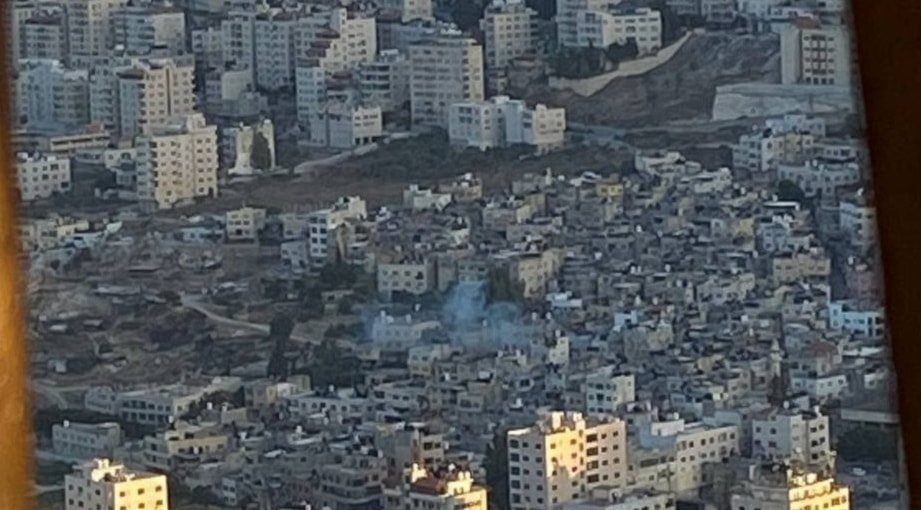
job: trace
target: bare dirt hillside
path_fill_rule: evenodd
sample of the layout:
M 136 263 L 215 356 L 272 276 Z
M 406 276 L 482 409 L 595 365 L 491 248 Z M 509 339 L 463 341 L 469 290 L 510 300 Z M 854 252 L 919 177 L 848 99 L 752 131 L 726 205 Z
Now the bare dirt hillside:
M 694 34 L 670 61 L 644 75 L 615 79 L 599 92 L 589 97 L 582 97 L 568 90 L 553 90 L 543 86 L 533 88 L 528 95 L 528 100 L 566 107 L 568 120 L 577 123 L 631 127 L 657 124 L 680 119 L 707 118 L 710 114 L 717 86 L 745 82 L 780 82 L 779 41 L 776 35 Z

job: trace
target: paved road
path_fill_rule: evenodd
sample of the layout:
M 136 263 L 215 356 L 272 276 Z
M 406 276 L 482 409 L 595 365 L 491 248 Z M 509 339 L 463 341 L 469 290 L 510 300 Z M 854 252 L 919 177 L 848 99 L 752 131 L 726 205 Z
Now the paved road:
M 69 407 L 69 403 L 64 395 L 65 388 L 60 388 L 49 385 L 46 383 L 39 380 L 33 380 L 32 385 L 32 390 L 37 394 L 43 397 L 53 404 L 54 406 L 62 409 L 66 409 Z

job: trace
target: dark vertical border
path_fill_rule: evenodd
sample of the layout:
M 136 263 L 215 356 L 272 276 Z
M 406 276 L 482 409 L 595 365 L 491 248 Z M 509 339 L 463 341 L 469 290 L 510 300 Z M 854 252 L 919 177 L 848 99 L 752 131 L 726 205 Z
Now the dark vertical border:
M 913 390 L 921 390 L 921 104 L 921 0 L 851 0 L 857 43 L 857 47 L 877 209 L 884 279 L 887 319 L 899 390 L 899 407 L 907 468 L 909 491 L 921 495 L 921 435 L 913 433 L 921 430 L 921 404 Z
M 21 280 L 16 216 L 18 204 L 13 183 L 14 176 L 10 143 L 10 126 L 12 98 L 9 87 L 8 42 L 4 33 L 9 12 L 7 0 L 0 0 L 4 4 L 0 12 L 0 510 L 26 510 L 32 506 L 32 447 L 31 418 L 26 369 L 27 363 Z

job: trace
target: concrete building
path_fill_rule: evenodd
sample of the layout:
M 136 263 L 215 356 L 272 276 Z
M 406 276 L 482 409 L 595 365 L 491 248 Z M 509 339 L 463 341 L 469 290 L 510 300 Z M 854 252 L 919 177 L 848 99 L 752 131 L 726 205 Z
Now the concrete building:
M 581 413 L 569 412 L 552 412 L 530 428 L 510 430 L 507 435 L 508 445 L 510 509 L 515 510 L 538 509 L 551 510 L 567 502 L 587 497 L 592 489 L 601 486 L 623 487 L 626 482 L 627 457 L 625 424 L 621 419 L 612 418 L 607 421 L 586 420 Z
M 358 64 L 374 61 L 377 51 L 376 19 L 360 11 L 350 11 L 341 7 L 332 9 L 321 9 L 299 18 L 297 26 L 297 38 L 295 46 L 298 67 L 302 67 L 304 61 L 313 61 L 322 56 L 330 60 L 321 65 L 328 73 L 348 69 Z
M 55 424 L 52 428 L 52 444 L 55 454 L 67 457 L 80 459 L 106 458 L 111 456 L 117 447 L 121 446 L 123 439 L 121 426 L 117 423 L 112 422 L 100 423 L 76 423 L 65 420 L 62 424 Z
M 781 34 L 781 79 L 784 84 L 800 83 L 814 85 L 831 85 L 848 87 L 852 84 L 856 68 L 854 61 L 856 55 L 853 51 L 849 28 L 845 25 L 822 25 L 814 20 L 800 20 L 785 29 Z
M 782 510 L 796 508 L 819 508 L 827 510 L 849 510 L 851 506 L 849 489 L 836 483 L 832 477 L 793 469 L 780 465 L 777 471 L 771 472 L 763 469 L 750 480 L 745 482 L 739 487 L 733 489 L 731 495 L 731 508 L 742 509 Z
M 830 437 L 829 417 L 816 410 L 805 411 L 775 410 L 760 416 L 752 417 L 752 457 L 768 460 L 774 459 L 795 461 L 815 466 L 826 463 L 833 458 L 834 454 L 831 448 Z
M 115 43 L 123 46 L 128 53 L 142 55 L 148 53 L 154 48 L 165 48 L 172 54 L 184 53 L 187 49 L 186 36 L 185 14 L 181 9 L 168 5 L 159 4 L 145 5 L 134 4 L 125 6 L 117 11 L 113 16 L 114 26 Z
M 844 300 L 828 302 L 828 327 L 833 331 L 845 331 L 860 336 L 877 339 L 881 339 L 885 333 L 885 315 L 882 306 Z
M 52 154 L 35 154 L 19 153 L 17 157 L 16 164 L 17 186 L 21 200 L 28 202 L 40 199 L 49 198 L 57 194 L 66 193 L 71 190 L 71 167 L 69 158 L 57 156 Z
M 17 119 L 21 125 L 38 129 L 59 128 L 63 127 L 67 129 L 82 127 L 90 121 L 90 112 L 88 107 L 89 93 L 88 72 L 80 70 L 68 70 L 57 60 L 24 60 L 20 62 L 15 84 L 15 98 Z
M 363 219 L 367 217 L 367 209 L 366 202 L 357 196 L 339 198 L 331 207 L 312 212 L 308 218 L 309 226 L 309 252 L 312 263 L 319 268 L 338 253 L 340 253 L 337 231 L 346 221 Z
M 393 317 L 383 312 L 375 318 L 371 328 L 371 338 L 375 344 L 386 346 L 399 346 L 403 348 L 408 348 L 419 344 L 426 332 L 434 330 L 440 327 L 440 322 L 433 320 L 417 320 L 409 315 L 402 317 Z
M 320 107 L 311 117 L 310 124 L 310 142 L 315 145 L 347 149 L 370 144 L 380 139 L 383 135 L 383 116 L 381 108 L 377 106 L 368 107 L 338 102 L 333 102 Z
M 877 241 L 877 230 L 876 213 L 871 194 L 866 192 L 862 189 L 841 199 L 839 203 L 839 228 L 841 233 L 849 242 L 852 246 L 863 249 L 873 246 Z
M 614 366 L 604 366 L 588 374 L 585 379 L 584 388 L 586 407 L 586 411 L 589 416 L 595 416 L 616 415 L 620 407 L 636 400 L 635 375 L 621 372 Z
M 138 199 L 143 203 L 161 210 L 189 203 L 196 198 L 217 196 L 218 190 L 218 156 L 216 126 L 208 125 L 201 113 L 185 117 L 182 123 L 170 127 L 152 130 L 150 134 L 139 137 L 137 141 L 137 183 Z
M 446 443 L 443 433 L 423 422 L 410 422 L 391 427 L 381 425 L 375 430 L 374 443 L 384 454 L 390 463 L 390 471 L 403 474 L 404 470 L 416 465 L 429 469 L 435 469 L 444 462 Z
M 397 50 L 381 50 L 374 61 L 360 64 L 357 73 L 357 85 L 358 93 L 362 103 L 366 105 L 380 107 L 383 112 L 389 112 L 401 109 L 410 100 L 409 89 L 410 64 L 406 56 Z
M 275 91 L 283 89 L 293 89 L 295 82 L 295 67 L 296 59 L 295 50 L 297 22 L 297 15 L 293 12 L 288 12 L 278 9 L 273 9 L 255 16 L 254 27 L 255 82 L 259 88 L 269 91 Z
M 537 37 L 536 28 L 537 13 L 532 9 L 528 8 L 523 0 L 493 0 L 490 6 L 486 8 L 483 19 L 479 23 L 484 34 L 485 50 L 485 64 L 490 77 L 502 75 L 513 59 L 527 55 L 533 55 L 536 51 Z
M 635 9 L 611 9 L 603 11 L 581 11 L 576 16 L 576 46 L 585 47 L 606 48 L 613 44 L 623 45 L 632 40 L 636 44 L 639 54 L 653 53 L 662 47 L 662 22 L 660 12 L 649 8 L 637 8 Z
M 215 69 L 223 66 L 224 51 L 223 44 L 223 31 L 221 25 L 193 28 L 190 33 L 190 47 L 195 59 L 196 66 L 202 70 Z
M 377 0 L 377 4 L 384 13 L 396 14 L 402 23 L 406 23 L 415 20 L 430 20 L 434 19 L 433 0 Z
M 487 101 L 465 102 L 450 105 L 448 126 L 449 136 L 452 144 L 468 147 L 475 147 L 481 150 L 519 144 L 532 145 L 538 153 L 545 153 L 564 145 L 566 124 L 564 108 L 549 108 L 541 103 L 530 109 L 523 100 L 512 100 L 506 96 L 496 96 Z
M 555 19 L 557 30 L 557 41 L 560 46 L 565 47 L 575 47 L 579 46 L 578 37 L 578 18 L 580 13 L 589 12 L 603 12 L 609 4 L 617 4 L 621 1 L 601 0 L 557 0 L 557 11 Z
M 145 437 L 143 443 L 143 452 L 144 466 L 149 469 L 167 473 L 175 471 L 182 462 L 201 462 L 221 460 L 228 451 L 231 439 L 230 435 L 222 430 L 218 424 L 192 425 L 180 422 L 174 428 Z
M 434 263 L 428 259 L 408 259 L 400 262 L 384 264 L 379 264 L 377 271 L 377 287 L 379 292 L 389 296 L 396 292 L 401 292 L 413 295 L 421 295 L 434 290 L 436 284 Z
M 811 248 L 809 252 L 781 253 L 774 256 L 771 260 L 771 273 L 774 284 L 779 285 L 795 282 L 802 279 L 810 279 L 814 278 L 827 279 L 831 272 L 831 259 L 824 253 L 817 248 Z
M 778 163 L 793 161 L 810 155 L 815 146 L 816 136 L 811 133 L 792 131 L 783 132 L 768 128 L 754 128 L 752 133 L 741 135 L 738 144 L 733 146 L 733 166 L 737 169 L 746 169 L 752 172 L 767 172 L 776 170 Z
M 194 64 L 190 58 L 164 59 L 133 59 L 128 66 L 114 68 L 110 74 L 103 71 L 91 76 L 90 95 L 90 110 L 92 121 L 117 130 L 121 138 L 131 138 L 171 124 L 178 118 L 193 113 L 195 105 L 195 98 L 193 90 Z
M 52 11 L 34 15 L 23 23 L 20 27 L 21 50 L 20 59 L 51 59 L 66 63 L 70 57 L 69 53 L 67 33 L 67 19 L 63 11 Z
M 484 76 L 482 47 L 473 39 L 458 34 L 438 37 L 416 43 L 411 45 L 409 54 L 411 66 L 410 83 L 410 100 L 413 125 L 448 128 L 451 104 L 474 101 L 482 101 L 484 97 Z
M 233 242 L 257 242 L 259 233 L 265 226 L 266 220 L 266 210 L 262 208 L 244 207 L 235 210 L 227 211 L 225 215 L 225 240 Z
M 86 463 L 75 465 L 73 474 L 65 475 L 65 510 L 84 510 L 88 509 L 117 510 L 128 508 L 151 510 L 169 510 L 167 479 L 165 475 L 131 471 L 121 464 L 115 464 L 106 459 L 97 458 Z
M 472 472 L 451 465 L 441 470 L 429 470 L 417 464 L 413 464 L 407 471 L 404 483 L 400 483 L 393 487 L 385 487 L 383 510 L 406 510 L 420 508 L 435 510 L 452 510 L 456 509 L 487 510 L 487 490 L 483 487 L 475 485 Z
M 802 189 L 807 197 L 813 197 L 820 194 L 824 197 L 834 197 L 838 188 L 859 184 L 862 178 L 862 173 L 860 164 L 856 162 L 834 162 L 826 160 L 809 160 L 802 163 L 781 163 L 777 165 L 777 179 L 790 181 Z
M 117 13 L 128 4 L 128 0 L 87 0 L 68 3 L 67 15 L 68 27 L 68 45 L 71 55 L 70 64 L 79 68 L 87 68 L 99 57 L 104 57 L 114 45 L 115 37 L 114 29 L 115 27 L 114 18 Z
M 565 503 L 561 506 L 561 510 L 647 510 L 651 509 L 664 510 L 675 510 L 675 497 L 674 493 L 651 490 L 630 490 L 624 491 L 607 487 L 601 487 L 591 491 L 590 497 Z
M 250 70 L 255 80 L 256 41 L 255 32 L 255 24 L 256 12 L 238 11 L 228 12 L 221 23 L 222 64 L 233 69 L 244 70 Z

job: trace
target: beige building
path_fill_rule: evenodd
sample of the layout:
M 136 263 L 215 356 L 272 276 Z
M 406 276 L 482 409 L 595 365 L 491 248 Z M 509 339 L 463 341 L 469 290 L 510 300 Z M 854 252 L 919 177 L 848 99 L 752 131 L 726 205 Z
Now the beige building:
M 484 34 L 485 46 L 485 63 L 490 75 L 498 78 L 504 75 L 506 69 L 513 59 L 523 56 L 532 55 L 536 52 L 537 35 L 536 30 L 537 13 L 532 9 L 528 8 L 523 0 L 493 0 L 491 5 L 485 10 L 484 17 L 480 22 L 480 26 Z
M 345 223 L 351 220 L 362 220 L 367 217 L 367 203 L 358 196 L 346 196 L 338 199 L 332 206 L 312 212 L 308 216 L 309 229 L 308 237 L 309 256 L 314 267 L 320 267 L 340 253 L 342 253 L 337 232 Z
M 389 468 L 391 473 L 401 473 L 415 464 L 430 469 L 440 465 L 445 459 L 446 444 L 444 438 L 444 434 L 425 423 L 413 422 L 411 423 L 400 423 L 392 426 L 378 424 L 375 433 L 374 444 L 379 447 L 390 464 Z
M 190 202 L 196 198 L 217 196 L 218 190 L 218 157 L 216 127 L 207 124 L 201 113 L 185 117 L 183 123 L 169 128 L 160 129 L 149 135 L 139 137 L 137 141 L 137 184 L 138 200 L 162 210 Z
M 750 480 L 733 490 L 731 496 L 731 508 L 742 510 L 788 510 L 797 509 L 848 510 L 852 508 L 849 489 L 835 482 L 834 478 L 812 472 L 806 472 L 791 469 L 785 466 L 778 466 L 777 472 L 768 472 L 763 469 Z
M 477 148 L 483 150 L 498 147 L 523 144 L 535 147 L 536 152 L 545 153 L 563 146 L 565 139 L 566 121 L 564 108 L 549 108 L 541 103 L 530 109 L 523 100 L 512 100 L 507 96 L 496 96 L 486 101 L 479 101 L 455 103 L 450 106 L 448 127 L 450 143 L 461 146 Z
M 829 85 L 850 87 L 854 78 L 856 69 L 854 62 L 856 57 L 847 25 L 831 25 L 823 26 L 816 20 L 803 19 L 786 28 L 781 34 L 781 79 L 784 84 L 800 83 L 814 85 Z
M 418 42 L 410 46 L 410 97 L 412 120 L 413 125 L 424 125 L 448 128 L 450 108 L 452 104 L 463 102 L 480 101 L 484 100 L 484 77 L 482 48 L 474 39 L 452 34 L 441 36 Z
M 170 53 L 177 54 L 185 52 L 187 47 L 186 40 L 185 14 L 181 9 L 167 5 L 129 5 L 116 12 L 113 18 L 115 29 L 115 43 L 123 46 L 126 51 L 132 54 L 144 54 L 156 47 L 168 49 Z
M 582 11 L 576 14 L 576 45 L 580 47 L 587 47 L 606 48 L 614 43 L 622 45 L 632 40 L 636 45 L 639 53 L 643 54 L 655 52 L 662 46 L 662 23 L 660 11 L 647 8 L 637 8 L 635 9 L 609 9 L 598 11 Z
M 167 479 L 165 475 L 130 471 L 124 465 L 111 463 L 108 459 L 96 459 L 74 467 L 74 473 L 65 476 L 65 510 L 141 510 L 169 510 Z
M 511 510 L 545 509 L 551 510 L 566 502 L 588 497 L 591 490 L 600 486 L 622 487 L 626 481 L 627 459 L 625 422 L 616 418 L 610 418 L 606 421 L 587 420 L 580 412 L 551 412 L 532 427 L 508 431 L 509 493 Z
M 414 295 L 422 295 L 435 289 L 435 271 L 434 264 L 430 259 L 424 258 L 417 259 L 413 258 L 407 258 L 399 262 L 378 264 L 377 273 L 377 287 L 379 292 L 388 296 L 396 292 L 402 292 Z
M 223 459 L 227 451 L 231 436 L 218 425 L 195 425 L 179 422 L 174 428 L 144 438 L 144 447 L 143 454 L 145 467 L 151 469 L 167 473 L 173 471 L 184 462 L 192 462 L 196 463 Z
M 69 158 L 48 154 L 39 154 L 31 155 L 21 152 L 17 157 L 16 164 L 17 188 L 20 194 L 20 199 L 27 202 L 51 197 L 57 194 L 66 193 L 71 190 L 71 167 Z
M 114 15 L 128 4 L 128 0 L 82 0 L 77 2 L 69 2 L 68 7 L 68 45 L 71 55 L 70 64 L 79 67 L 84 68 L 89 66 L 96 58 L 105 56 L 114 45 Z
M 266 210 L 262 208 L 244 207 L 225 212 L 225 240 L 232 242 L 257 242 L 259 233 L 265 226 L 266 220 Z
M 121 445 L 123 438 L 121 426 L 116 422 L 96 423 L 76 423 L 65 420 L 62 424 L 55 424 L 52 428 L 52 443 L 55 454 L 67 457 L 83 459 L 89 459 L 101 457 L 110 457 L 116 448 Z
M 440 471 L 430 471 L 414 463 L 407 471 L 404 480 L 392 487 L 384 487 L 384 510 L 412 510 L 417 509 L 438 510 L 487 510 L 487 489 L 474 483 L 473 475 L 470 471 L 450 465 Z
M 795 461 L 815 466 L 824 464 L 833 459 L 834 453 L 830 446 L 829 417 L 816 410 L 802 412 L 785 410 L 781 411 L 775 410 L 760 416 L 752 417 L 752 455 L 757 458 L 787 460 Z
M 171 59 L 152 59 L 139 61 L 132 67 L 118 71 L 116 75 L 118 83 L 118 124 L 121 136 L 127 138 L 149 133 L 154 129 L 166 126 L 173 122 L 179 117 L 193 113 L 195 103 L 193 90 L 194 65 L 189 62 L 178 62 Z
M 591 491 L 591 497 L 566 503 L 561 506 L 561 510 L 674 510 L 676 499 L 674 493 L 650 490 L 629 490 L 625 491 L 608 487 L 601 487 Z
M 795 282 L 804 278 L 827 278 L 831 271 L 831 259 L 817 248 L 813 248 L 807 252 L 789 253 L 776 255 L 771 259 L 772 279 L 776 285 Z

